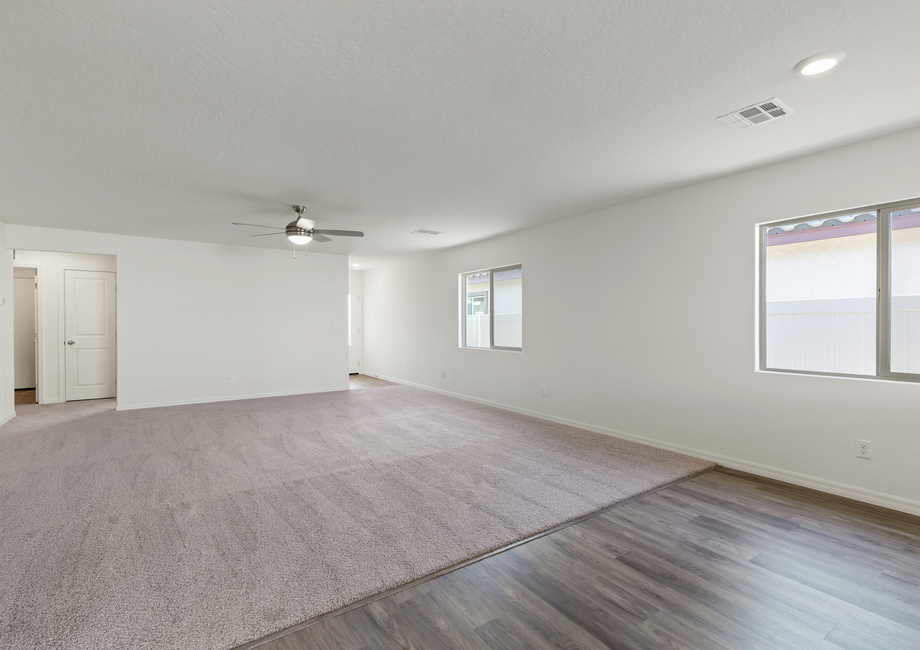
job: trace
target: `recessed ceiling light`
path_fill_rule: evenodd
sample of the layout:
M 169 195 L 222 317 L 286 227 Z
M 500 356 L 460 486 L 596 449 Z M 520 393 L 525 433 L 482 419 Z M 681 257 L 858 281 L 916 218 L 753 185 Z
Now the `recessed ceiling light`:
M 795 66 L 794 71 L 806 76 L 813 76 L 828 71 L 845 58 L 844 52 L 840 51 L 829 51 L 806 58 Z

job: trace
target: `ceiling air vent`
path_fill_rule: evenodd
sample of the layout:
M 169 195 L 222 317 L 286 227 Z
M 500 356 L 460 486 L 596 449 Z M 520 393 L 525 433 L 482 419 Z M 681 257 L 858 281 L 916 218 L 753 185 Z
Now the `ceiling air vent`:
M 410 233 L 411 234 L 435 235 L 443 234 L 443 231 L 436 231 L 424 229 L 419 229 Z
M 744 130 L 753 126 L 780 118 L 795 112 L 783 104 L 776 97 L 716 118 L 720 121 L 738 130 Z

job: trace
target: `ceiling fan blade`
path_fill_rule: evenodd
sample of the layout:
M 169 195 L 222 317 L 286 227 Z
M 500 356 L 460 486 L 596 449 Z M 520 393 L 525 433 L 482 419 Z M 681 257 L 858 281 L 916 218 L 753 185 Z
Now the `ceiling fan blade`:
M 269 228 L 281 230 L 284 230 L 284 227 L 266 226 L 268 225 L 252 224 L 232 222 L 232 225 L 248 226 L 255 227 Z
M 323 235 L 314 234 L 312 241 L 321 243 L 326 242 L 332 241 L 331 239 Z
M 277 232 L 275 233 L 269 233 L 259 234 L 249 235 L 252 237 L 269 236 L 282 234 L 281 235 L 287 234 L 284 232 Z
M 356 231 L 338 230 L 318 229 L 314 229 L 314 233 L 317 234 L 339 236 L 361 237 L 365 236 L 363 232 Z

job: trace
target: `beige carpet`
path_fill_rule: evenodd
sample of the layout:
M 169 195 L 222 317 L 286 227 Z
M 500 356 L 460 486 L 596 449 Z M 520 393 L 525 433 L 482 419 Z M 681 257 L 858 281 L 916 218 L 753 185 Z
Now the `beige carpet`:
M 58 648 L 89 650 L 120 648 L 199 650 L 230 648 L 519 540 L 711 466 L 703 461 L 404 386 L 115 413 L 111 400 L 29 407 L 0 430 L 0 645 L 3 649 Z

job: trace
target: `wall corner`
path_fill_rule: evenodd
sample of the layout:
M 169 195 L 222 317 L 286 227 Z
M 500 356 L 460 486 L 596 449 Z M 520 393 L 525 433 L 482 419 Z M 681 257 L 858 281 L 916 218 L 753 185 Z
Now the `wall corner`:
M 12 419 L 15 415 L 14 376 L 13 359 L 13 306 L 12 302 L 13 286 L 13 253 L 6 248 L 6 225 L 0 221 L 0 297 L 3 301 L 0 305 L 0 426 Z

